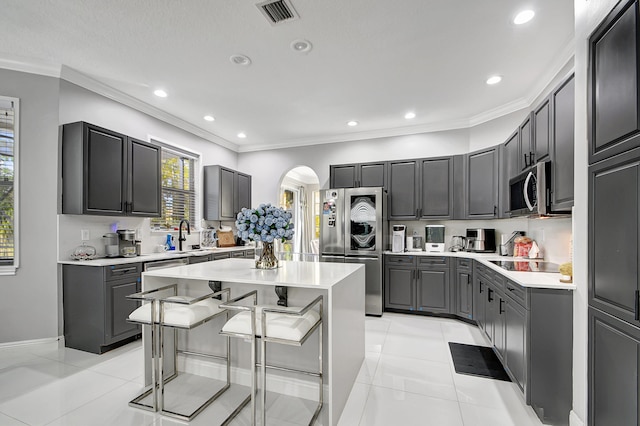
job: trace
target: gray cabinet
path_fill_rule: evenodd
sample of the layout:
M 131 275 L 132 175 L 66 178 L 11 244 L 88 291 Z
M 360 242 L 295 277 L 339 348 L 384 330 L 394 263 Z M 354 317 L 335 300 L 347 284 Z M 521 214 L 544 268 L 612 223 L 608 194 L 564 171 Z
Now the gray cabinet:
M 63 265 L 63 310 L 65 346 L 76 349 L 100 354 L 134 338 L 141 334 L 139 325 L 127 322 L 128 315 L 137 308 L 138 302 L 126 299 L 127 295 L 140 291 L 140 276 L 142 269 L 142 263 L 134 263 L 104 267 L 73 265 Z
M 419 219 L 454 219 L 454 164 L 453 157 L 441 157 L 439 158 L 431 158 L 419 160 L 419 173 L 420 179 L 419 194 Z
M 422 256 L 418 258 L 418 265 L 416 273 L 416 295 L 415 310 L 420 311 L 434 313 L 450 313 L 450 274 L 449 259 L 445 257 Z
M 573 205 L 574 199 L 574 122 L 575 100 L 575 80 L 573 74 L 553 90 L 550 97 L 552 116 L 551 160 L 551 187 L 550 202 L 552 211 L 569 211 Z
M 418 217 L 419 201 L 417 194 L 419 194 L 419 172 L 417 160 L 408 160 L 406 161 L 393 161 L 389 162 L 389 194 L 388 199 L 389 203 L 388 212 L 388 216 L 389 220 L 396 220 L 415 219 Z
M 467 170 L 465 186 L 467 212 L 466 217 L 469 219 L 489 219 L 498 217 L 499 193 L 498 194 L 499 186 L 498 182 L 499 172 L 499 152 L 497 147 L 493 147 L 466 155 Z
M 639 40 L 638 27 L 638 0 L 626 0 L 619 2 L 589 38 L 589 52 L 590 64 L 588 78 L 588 131 L 590 154 L 590 164 L 632 148 L 640 146 L 640 101 L 638 83 Z
M 505 369 L 511 378 L 523 391 L 526 403 L 530 405 L 544 423 L 567 425 L 572 403 L 572 297 L 571 291 L 536 288 L 524 288 L 476 261 L 474 267 L 474 318 L 490 340 L 495 352 L 501 360 Z
M 640 279 L 638 267 L 640 233 L 640 183 L 640 147 L 628 152 L 598 163 L 589 167 L 589 271 L 588 275 L 589 291 L 589 304 L 620 319 L 636 325 L 640 325 Z
M 442 257 L 394 255 L 385 255 L 385 309 L 429 313 L 450 313 L 450 274 L 449 259 Z
M 453 277 L 455 289 L 454 293 L 455 295 L 455 313 L 456 315 L 469 320 L 473 319 L 473 287 L 472 262 L 470 259 L 457 259 L 452 263 Z
M 331 188 L 345 188 L 368 187 L 387 187 L 387 162 L 376 162 L 374 163 L 365 163 L 338 165 L 330 165 L 330 184 Z
M 533 158 L 535 154 L 534 152 L 533 139 L 533 133 L 532 114 L 529 114 L 519 127 L 520 143 L 520 150 L 519 167 L 521 171 L 529 168 L 535 163 Z
M 161 148 L 155 145 L 128 137 L 122 134 L 84 122 L 78 122 L 62 125 L 62 213 L 69 214 L 124 215 L 147 217 L 158 217 L 161 212 Z
M 595 426 L 616 425 L 635 426 L 640 425 L 640 412 L 638 408 L 638 402 L 640 398 L 640 329 L 596 309 L 589 307 L 589 331 L 588 396 L 588 426 Z
M 394 220 L 419 219 L 454 219 L 454 157 L 435 157 L 417 160 L 395 161 L 389 162 L 389 219 Z
M 550 98 L 546 98 L 533 110 L 532 115 L 533 140 L 532 144 L 533 150 L 532 164 L 545 160 L 549 157 L 551 145 L 551 105 Z
M 207 220 L 216 220 L 235 221 L 237 213 L 244 207 L 251 208 L 251 176 L 228 168 L 217 165 L 204 166 L 204 218 Z
M 192 264 L 201 263 L 207 262 L 211 260 L 211 256 L 209 255 L 196 255 L 192 256 L 188 256 L 188 264 Z

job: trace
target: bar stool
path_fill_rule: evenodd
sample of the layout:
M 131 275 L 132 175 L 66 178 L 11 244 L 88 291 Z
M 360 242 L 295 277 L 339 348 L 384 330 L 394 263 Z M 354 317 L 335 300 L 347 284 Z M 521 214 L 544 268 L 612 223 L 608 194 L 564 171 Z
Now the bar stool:
M 229 300 L 230 290 L 226 289 L 196 297 L 178 296 L 176 283 L 163 287 L 130 295 L 126 298 L 137 300 L 147 301 L 129 315 L 128 321 L 151 327 L 151 340 L 152 380 L 151 388 L 146 390 L 129 402 L 131 406 L 151 411 L 159 411 L 165 415 L 189 422 L 230 387 L 230 338 L 226 338 L 226 355 L 222 356 L 188 351 L 178 349 L 177 340 L 177 333 L 179 329 L 190 330 L 222 315 L 228 320 L 228 311 L 220 307 L 223 302 Z M 185 414 L 165 409 L 164 398 L 164 388 L 166 383 L 176 378 L 178 374 L 177 361 L 178 353 L 218 359 L 226 361 L 226 383 L 221 389 L 190 413 Z M 173 372 L 169 377 L 165 377 L 164 364 L 164 328 L 173 329 L 174 350 L 173 357 Z M 152 393 L 152 404 L 146 404 L 141 401 Z M 223 295 L 225 296 L 223 301 L 214 299 Z
M 250 398 L 252 413 L 252 425 L 256 424 L 255 396 L 256 392 L 256 366 L 260 366 L 262 391 L 261 398 L 261 425 L 266 426 L 266 368 L 303 374 L 318 377 L 319 385 L 318 404 L 309 425 L 315 422 L 323 406 L 323 357 L 322 328 L 323 296 L 319 296 L 304 307 L 257 306 L 257 291 L 254 290 L 231 300 L 220 306 L 229 310 L 240 311 L 225 323 L 220 334 L 251 340 L 251 363 L 253 367 L 251 373 L 251 394 L 234 413 L 238 413 Z M 318 329 L 319 345 L 319 364 L 318 371 L 308 371 L 279 366 L 267 365 L 266 361 L 267 343 L 275 343 L 296 346 L 301 346 L 317 328 Z M 259 337 L 261 341 L 261 359 L 260 364 L 256 364 L 256 341 Z M 237 304 L 242 300 L 247 299 L 253 295 L 252 305 L 246 306 Z M 314 310 L 314 306 L 318 306 L 318 311 Z

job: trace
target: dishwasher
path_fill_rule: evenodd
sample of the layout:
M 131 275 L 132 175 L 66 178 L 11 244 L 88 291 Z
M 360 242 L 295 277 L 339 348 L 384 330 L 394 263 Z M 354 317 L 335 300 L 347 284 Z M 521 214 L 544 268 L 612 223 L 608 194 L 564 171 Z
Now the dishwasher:
M 171 267 L 187 265 L 188 263 L 188 258 L 187 257 L 183 258 L 158 261 L 148 262 L 144 263 L 144 271 L 150 271 L 158 269 L 162 269 Z

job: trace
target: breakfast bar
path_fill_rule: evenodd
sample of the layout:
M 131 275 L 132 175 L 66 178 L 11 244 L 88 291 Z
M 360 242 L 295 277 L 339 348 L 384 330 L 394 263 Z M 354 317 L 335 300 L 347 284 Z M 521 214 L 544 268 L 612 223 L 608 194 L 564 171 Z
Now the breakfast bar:
M 278 300 L 275 287 L 287 287 L 288 306 L 303 307 L 319 296 L 323 296 L 322 330 L 323 346 L 322 358 L 324 374 L 324 406 L 321 413 L 323 424 L 336 425 L 343 410 L 364 358 L 365 306 L 365 270 L 363 265 L 308 262 L 280 262 L 280 268 L 270 270 L 256 269 L 252 259 L 225 259 L 146 272 L 142 273 L 142 289 L 148 291 L 176 283 L 180 293 L 190 296 L 197 296 L 210 293 L 212 288 L 217 286 L 230 290 L 231 298 L 256 290 L 259 305 L 276 305 Z M 294 351 L 273 349 L 268 352 L 273 364 L 292 365 L 303 369 L 318 363 L 318 342 L 311 340 Z M 269 391 L 310 399 L 314 399 L 311 381 L 270 373 Z M 224 322 L 212 321 L 188 339 L 179 336 L 179 346 L 197 346 L 200 351 L 217 352 L 220 341 L 217 336 Z M 246 342 L 232 342 L 231 353 L 232 365 L 242 367 L 232 375 L 232 380 L 246 385 L 249 374 L 250 363 Z M 145 352 L 145 385 L 150 386 L 152 379 L 151 348 L 149 330 L 143 330 L 143 341 Z M 191 369 L 207 371 L 206 361 L 199 360 Z

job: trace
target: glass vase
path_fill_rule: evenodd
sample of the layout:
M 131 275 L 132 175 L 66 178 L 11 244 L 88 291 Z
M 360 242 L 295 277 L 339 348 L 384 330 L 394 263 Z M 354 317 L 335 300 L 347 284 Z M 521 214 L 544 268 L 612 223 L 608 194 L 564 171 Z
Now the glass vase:
M 262 242 L 262 250 L 259 259 L 255 263 L 257 269 L 274 269 L 278 267 L 278 260 L 275 255 L 273 242 Z

